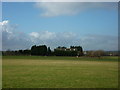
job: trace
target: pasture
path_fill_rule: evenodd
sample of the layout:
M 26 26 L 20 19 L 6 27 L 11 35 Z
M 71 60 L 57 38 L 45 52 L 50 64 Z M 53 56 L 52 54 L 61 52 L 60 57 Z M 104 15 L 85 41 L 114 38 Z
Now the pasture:
M 73 57 L 63 57 L 47 56 L 49 57 L 41 56 L 3 56 L 3 60 L 2 61 L 3 65 L 2 72 L 3 75 L 2 80 L 3 85 L 2 83 L 3 88 L 117 88 L 118 86 L 118 57 L 103 57 L 99 59 L 98 58 L 80 57 L 79 58 Z

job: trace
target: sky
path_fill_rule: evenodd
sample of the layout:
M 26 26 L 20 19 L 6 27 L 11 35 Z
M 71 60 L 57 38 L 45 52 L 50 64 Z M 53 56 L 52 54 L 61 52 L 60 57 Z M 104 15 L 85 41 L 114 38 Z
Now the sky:
M 2 5 L 2 22 L 0 22 L 0 26 L 3 26 L 0 30 L 2 33 L 2 42 L 3 50 L 8 50 L 8 49 L 12 50 L 25 49 L 29 49 L 33 45 L 42 45 L 44 44 L 51 47 L 51 49 L 55 48 L 58 46 L 63 46 L 68 47 L 72 45 L 78 45 L 82 46 L 84 50 L 108 50 L 106 51 L 113 50 L 117 50 L 118 48 L 118 11 L 117 2 L 106 2 L 76 2 L 3 2 Z

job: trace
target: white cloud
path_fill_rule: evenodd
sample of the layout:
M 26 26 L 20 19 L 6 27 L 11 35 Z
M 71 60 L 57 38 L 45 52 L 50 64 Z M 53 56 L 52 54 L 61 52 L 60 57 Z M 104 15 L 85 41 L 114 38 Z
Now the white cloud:
M 3 26 L 9 23 L 9 22 L 10 21 L 6 20 L 2 22 L 0 22 L 0 25 Z
M 9 27 L 9 22 L 10 21 L 6 20 L 2 22 L 0 22 L 0 25 L 1 29 L 0 30 L 5 31 L 9 33 L 13 33 L 11 31 L 10 25 Z
M 32 42 L 35 44 L 44 44 L 50 46 L 52 47 L 50 48 L 54 48 L 60 45 L 61 46 L 65 46 L 63 45 L 68 46 L 69 46 L 73 40 L 74 38 L 75 40 L 76 36 L 74 33 L 68 32 L 62 32 L 58 33 L 46 31 L 42 31 L 38 32 L 33 32 L 29 34 L 31 41 Z M 36 37 L 32 34 L 34 33 L 35 35 L 36 33 L 38 37 Z
M 35 32 L 31 32 L 33 33 L 30 33 L 30 36 L 37 38 L 39 37 L 39 33 Z
M 28 34 L 26 34 L 22 32 L 17 31 L 17 29 L 16 25 L 11 25 L 9 21 L 2 21 L 4 22 L 0 22 L 0 27 L 3 27 L 1 28 L 0 28 L 0 32 L 2 32 L 2 48 L 3 50 L 12 49 L 12 50 L 15 49 L 22 49 L 29 48 L 31 44 L 31 40 L 30 42 L 29 39 L 27 35 Z
M 79 4 L 74 3 L 76 4 L 68 3 L 38 3 L 36 4 L 38 8 L 42 8 L 43 9 L 43 13 L 40 15 L 45 16 L 53 16 L 66 15 L 73 15 L 77 13 L 78 13 L 79 9 L 80 8 L 77 8 Z
M 56 34 L 54 32 L 42 31 L 40 32 L 32 32 L 28 35 L 30 35 L 32 39 L 34 38 L 38 39 L 37 38 L 41 40 L 43 40 L 52 39 L 56 37 Z
M 97 51 L 97 49 L 106 50 L 118 50 L 118 37 L 117 36 L 113 36 L 101 35 L 89 35 L 85 36 L 81 38 L 81 43 L 83 47 L 84 45 L 84 48 L 88 50 L 92 50 L 96 49 Z
M 4 28 L 0 28 L 0 33 L 1 31 L 2 33 L 2 40 L 3 50 L 7 50 L 9 49 L 13 50 L 18 49 L 27 49 L 31 47 L 33 45 L 42 45 L 44 44 L 51 47 L 52 49 L 58 46 L 64 46 L 69 47 L 71 45 L 81 45 L 84 49 L 85 50 L 95 50 L 99 49 L 108 50 L 117 50 L 118 48 L 118 37 L 114 36 L 97 35 L 87 35 L 83 37 L 80 37 L 76 34 L 72 32 L 60 32 L 58 33 L 46 31 L 34 32 L 32 32 L 28 34 L 26 34 L 22 32 L 17 31 L 17 27 L 14 27 L 14 25 L 11 25 L 9 21 L 2 21 L 4 22 L 0 22 L 0 27 L 2 26 Z
M 95 3 L 91 2 L 93 3 L 88 2 L 84 3 L 86 2 L 37 2 L 36 5 L 36 7 L 42 9 L 42 11 L 41 16 L 50 17 L 64 15 L 75 15 L 85 10 L 87 10 L 91 8 L 99 8 L 110 9 L 108 8 L 112 9 L 110 8 L 116 8 L 117 7 L 117 3 L 97 3 L 93 2 Z

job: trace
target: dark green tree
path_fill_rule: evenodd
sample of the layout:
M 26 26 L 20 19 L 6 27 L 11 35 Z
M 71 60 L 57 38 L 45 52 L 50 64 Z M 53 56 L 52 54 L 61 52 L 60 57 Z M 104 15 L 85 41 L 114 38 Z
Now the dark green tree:
M 51 54 L 51 50 L 49 46 L 47 50 L 47 55 L 50 56 Z

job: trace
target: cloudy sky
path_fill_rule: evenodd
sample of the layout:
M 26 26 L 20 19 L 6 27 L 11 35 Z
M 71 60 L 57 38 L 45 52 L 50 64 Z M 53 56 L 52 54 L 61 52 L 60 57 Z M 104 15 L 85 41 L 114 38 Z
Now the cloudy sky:
M 28 49 L 33 45 L 42 45 L 44 44 L 51 47 L 52 49 L 58 46 L 64 46 L 68 47 L 72 45 L 78 45 L 82 46 L 84 50 L 96 50 L 100 49 L 105 50 L 117 50 L 118 48 L 118 10 L 117 3 L 113 2 L 109 3 L 102 2 L 104 3 L 97 2 L 99 3 L 91 2 L 92 3 L 84 2 L 48 2 L 30 2 L 3 2 L 2 5 L 2 22 L 0 22 L 0 28 L 2 25 L 2 29 L 1 27 L 0 30 L 2 33 L 2 42 L 3 50 L 9 50 L 7 49 L 13 50 L 24 49 Z

